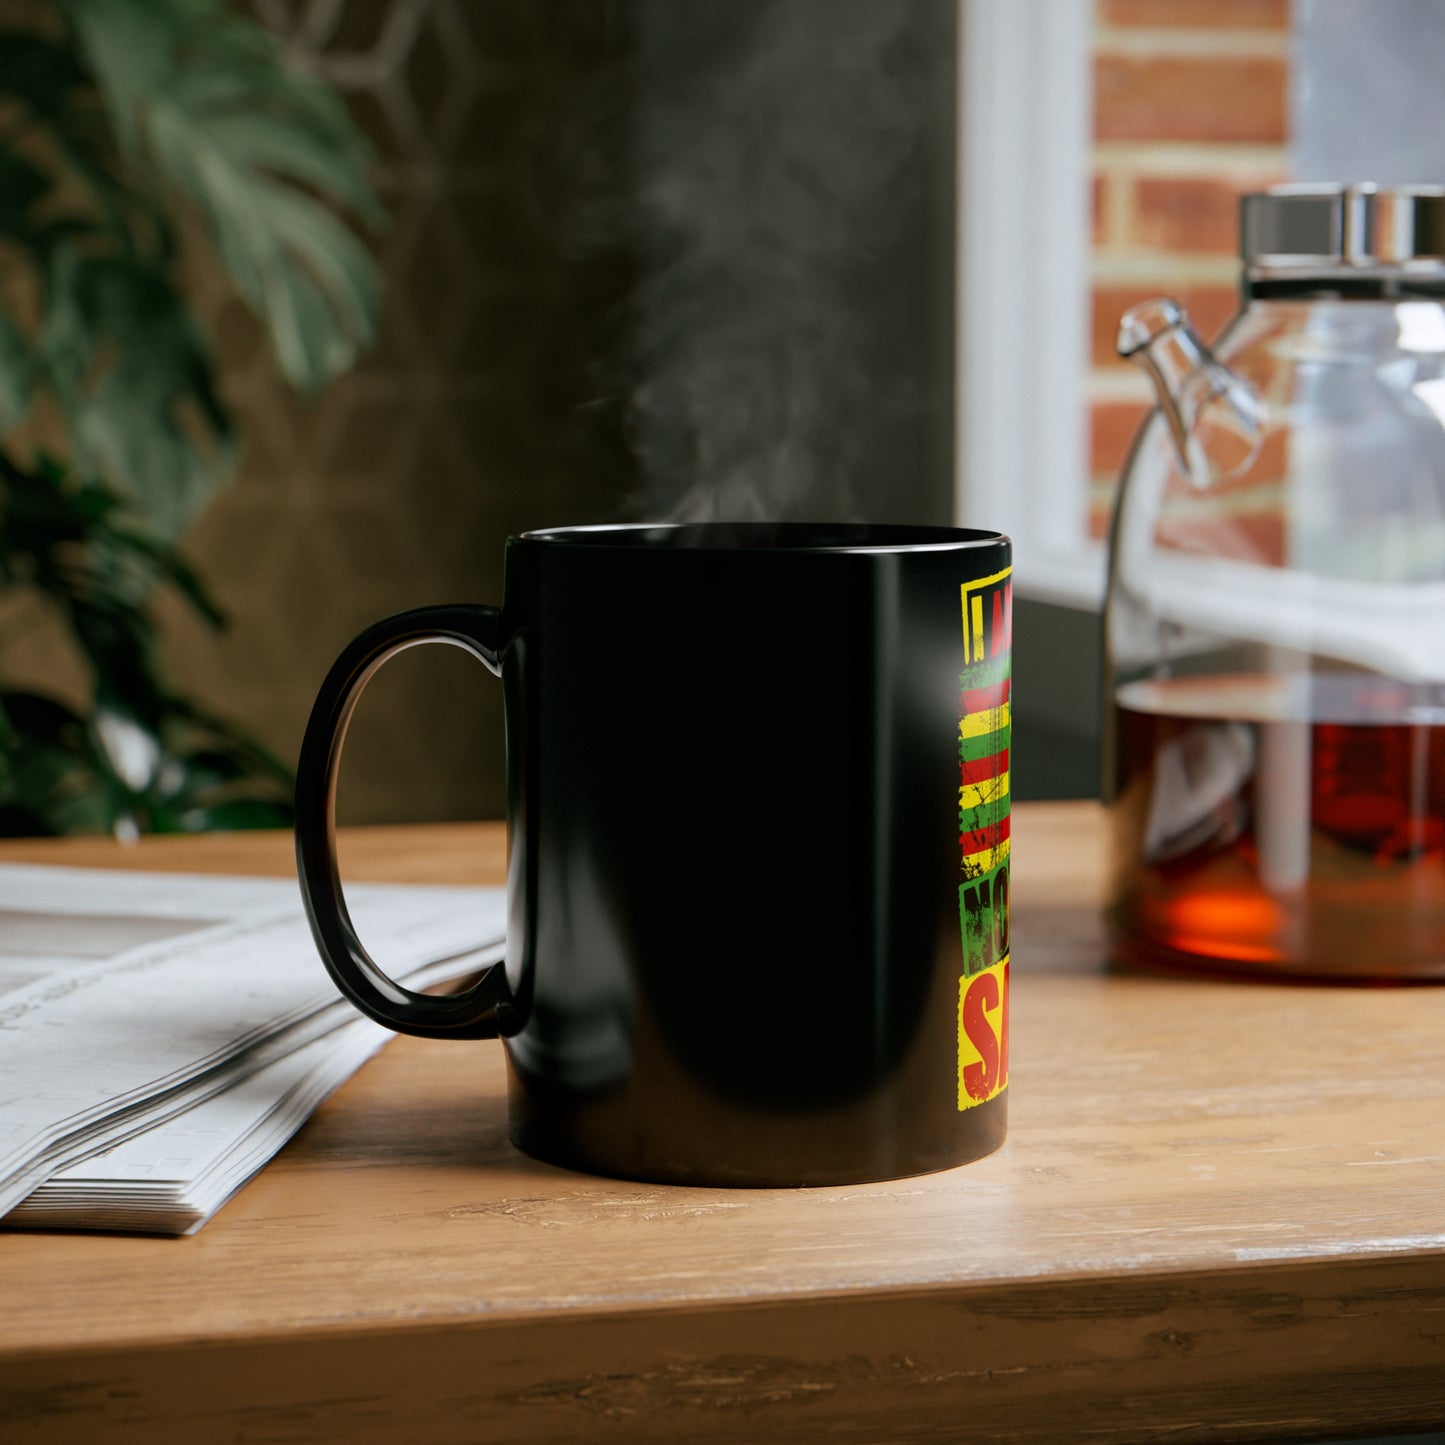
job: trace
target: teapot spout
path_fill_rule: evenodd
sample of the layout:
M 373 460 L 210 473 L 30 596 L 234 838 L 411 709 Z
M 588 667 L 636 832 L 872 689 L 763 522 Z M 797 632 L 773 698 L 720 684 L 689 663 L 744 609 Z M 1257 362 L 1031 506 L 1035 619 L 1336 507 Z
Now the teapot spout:
M 1253 385 L 1218 361 L 1194 329 L 1182 305 L 1169 298 L 1156 298 L 1133 306 L 1121 319 L 1117 343 L 1118 354 L 1139 364 L 1153 381 L 1158 404 L 1167 422 L 1180 467 L 1195 486 L 1202 488 L 1240 475 L 1252 465 L 1262 446 L 1267 419 L 1267 406 Z

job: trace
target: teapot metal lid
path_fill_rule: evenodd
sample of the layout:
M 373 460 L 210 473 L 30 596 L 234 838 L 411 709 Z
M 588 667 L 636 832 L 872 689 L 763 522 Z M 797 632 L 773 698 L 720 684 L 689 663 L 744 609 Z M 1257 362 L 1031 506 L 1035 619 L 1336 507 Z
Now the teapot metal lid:
M 1445 272 L 1445 188 L 1433 186 L 1382 187 L 1371 184 L 1288 185 L 1242 196 L 1240 216 L 1241 251 L 1247 290 L 1256 295 L 1309 277 L 1347 282 L 1351 276 L 1362 282 L 1387 275 L 1438 285 Z M 1353 293 L 1357 288 L 1347 285 L 1339 289 Z

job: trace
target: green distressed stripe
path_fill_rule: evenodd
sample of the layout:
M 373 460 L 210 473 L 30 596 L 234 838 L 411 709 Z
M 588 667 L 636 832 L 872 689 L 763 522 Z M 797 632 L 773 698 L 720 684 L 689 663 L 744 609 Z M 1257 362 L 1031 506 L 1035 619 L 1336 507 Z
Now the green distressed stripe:
M 1006 724 L 993 732 L 972 737 L 959 739 L 959 757 L 961 761 L 972 761 L 992 756 L 1010 747 L 1011 725 Z
M 960 674 L 960 686 L 969 689 L 991 685 L 1011 676 L 1011 655 L 966 666 Z

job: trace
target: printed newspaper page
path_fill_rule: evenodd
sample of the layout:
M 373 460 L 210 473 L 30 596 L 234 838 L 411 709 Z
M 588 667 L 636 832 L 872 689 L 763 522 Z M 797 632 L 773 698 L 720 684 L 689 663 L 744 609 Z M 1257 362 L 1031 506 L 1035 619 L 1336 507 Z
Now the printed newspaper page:
M 47 1180 L 126 1139 L 120 1165 L 142 1180 L 168 1155 L 165 1138 L 148 1132 L 342 1029 L 347 1036 L 308 1056 L 334 1088 L 340 1059 L 360 1063 L 358 1015 L 341 999 L 317 956 L 295 882 L 0 864 L 0 1216 Z M 347 890 L 356 929 L 380 964 L 399 979 L 425 969 L 431 981 L 468 973 L 498 955 L 505 927 L 504 890 L 371 885 Z M 298 1102 L 319 1102 L 314 1079 L 282 1070 L 273 1076 L 271 1102 L 230 1100 L 211 1115 L 224 1159 L 197 1150 L 196 1163 L 224 1183 L 250 1142 L 281 1132 L 272 1149 L 283 1141 Z M 373 1034 L 366 1053 L 382 1042 Z

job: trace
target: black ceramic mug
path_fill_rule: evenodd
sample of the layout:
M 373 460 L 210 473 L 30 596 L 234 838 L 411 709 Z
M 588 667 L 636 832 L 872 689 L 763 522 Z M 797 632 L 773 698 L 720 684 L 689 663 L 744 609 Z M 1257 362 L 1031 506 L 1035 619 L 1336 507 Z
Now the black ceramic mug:
M 368 1016 L 407 1034 L 505 1040 L 512 1140 L 532 1156 L 578 1169 L 651 1181 L 717 1185 L 822 1185 L 901 1177 L 964 1163 L 994 1150 L 1004 1139 L 1008 1069 L 1010 542 L 996 533 L 925 527 L 706 524 L 570 528 L 530 533 L 507 541 L 504 606 L 426 607 L 376 624 L 348 646 L 322 684 L 298 764 L 297 849 L 303 892 L 318 948 L 336 984 Z M 367 678 L 394 652 L 430 640 L 461 645 L 503 678 L 510 828 L 508 957 L 457 997 L 416 995 L 387 978 L 367 955 L 348 918 L 336 868 L 332 801 L 345 724 Z

